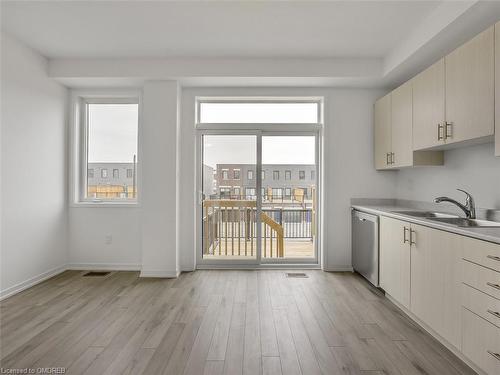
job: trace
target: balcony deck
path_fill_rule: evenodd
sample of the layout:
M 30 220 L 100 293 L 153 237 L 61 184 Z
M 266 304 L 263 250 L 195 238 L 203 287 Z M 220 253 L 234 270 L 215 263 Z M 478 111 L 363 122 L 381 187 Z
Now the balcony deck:
M 234 247 L 234 252 L 232 251 L 233 247 L 230 240 L 228 241 L 227 248 L 227 255 L 226 255 L 225 241 L 221 242 L 220 256 L 218 246 L 215 250 L 215 254 L 205 254 L 202 256 L 206 259 L 226 259 L 230 260 L 237 259 L 251 259 L 255 258 L 256 245 L 254 240 L 252 251 L 251 242 L 247 240 L 247 255 L 245 255 L 245 250 L 244 241 L 241 240 L 239 256 L 238 253 L 238 248 L 236 244 Z M 309 239 L 284 239 L 284 256 L 281 258 L 303 258 L 314 257 L 314 242 Z M 271 254 L 270 255 L 271 244 L 269 239 L 266 240 L 266 253 L 264 256 L 264 244 L 262 247 L 262 258 L 269 258 Z M 273 252 L 272 257 L 276 259 L 276 241 L 273 239 Z

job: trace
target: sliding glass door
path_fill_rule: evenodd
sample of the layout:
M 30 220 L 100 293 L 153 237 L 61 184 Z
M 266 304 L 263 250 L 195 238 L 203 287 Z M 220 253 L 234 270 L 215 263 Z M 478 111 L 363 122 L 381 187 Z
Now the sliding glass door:
M 203 134 L 202 139 L 202 164 L 201 168 L 202 176 L 202 255 L 204 260 L 231 262 L 240 261 L 244 263 L 257 263 L 258 245 L 258 228 L 260 221 L 257 208 L 257 135 L 241 134 Z
M 278 263 L 293 262 L 308 262 L 316 258 L 316 178 L 317 174 L 316 161 L 316 137 L 312 135 L 268 135 L 262 134 L 262 217 L 263 222 L 261 244 L 263 261 Z
M 268 132 L 260 130 L 253 132 L 228 132 L 219 131 L 200 131 L 199 138 L 201 153 L 198 169 L 199 173 L 200 215 L 198 264 L 231 266 L 240 265 L 317 263 L 317 179 L 318 142 L 316 133 Z

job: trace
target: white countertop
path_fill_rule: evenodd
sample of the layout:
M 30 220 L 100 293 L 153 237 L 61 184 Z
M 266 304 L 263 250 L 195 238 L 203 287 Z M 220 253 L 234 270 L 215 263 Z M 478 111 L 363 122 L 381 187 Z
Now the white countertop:
M 425 211 L 409 207 L 390 205 L 373 205 L 365 204 L 361 205 L 355 204 L 350 207 L 360 211 L 380 216 L 386 216 L 429 227 L 478 239 L 500 244 L 500 227 L 495 228 L 487 227 L 476 227 L 472 228 L 468 227 L 458 227 L 454 225 L 442 223 L 424 218 L 406 215 L 395 212 L 393 211 Z

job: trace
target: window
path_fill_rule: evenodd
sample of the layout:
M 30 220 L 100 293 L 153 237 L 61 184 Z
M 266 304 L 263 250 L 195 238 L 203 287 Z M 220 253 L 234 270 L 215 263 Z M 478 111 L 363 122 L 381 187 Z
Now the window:
M 284 191 L 284 196 L 286 197 L 290 197 L 291 195 L 291 188 L 285 188 Z
M 253 170 L 248 170 L 247 173 L 247 178 L 248 180 L 252 180 L 253 178 Z
M 272 194 L 273 198 L 282 198 L 282 189 L 280 188 L 272 188 Z
M 240 171 L 239 169 L 235 169 L 233 172 L 233 177 L 235 180 L 239 180 L 240 178 Z
M 266 176 L 266 172 L 263 170 L 261 174 L 261 179 L 264 180 Z
M 230 123 L 234 124 L 239 123 L 275 123 L 280 124 L 300 123 L 315 124 L 320 122 L 320 104 L 319 100 L 305 101 L 299 101 L 293 99 L 282 101 L 274 100 L 267 101 L 247 100 L 243 99 L 239 101 L 230 102 L 221 100 L 207 101 L 200 101 L 199 106 L 199 123 Z
M 254 198 L 255 198 L 256 192 L 255 188 L 245 188 L 245 191 L 246 199 L 250 200 Z
M 82 153 L 80 157 L 82 167 L 86 174 L 83 179 L 79 196 L 81 201 L 90 200 L 95 200 L 107 202 L 117 202 L 124 201 L 135 203 L 137 199 L 137 182 L 133 171 L 137 169 L 138 134 L 139 110 L 138 98 L 84 98 L 80 97 L 78 102 L 81 115 L 80 133 L 85 135 L 80 139 Z M 125 168 L 132 181 L 123 182 L 113 181 L 120 178 L 120 168 Z M 92 180 L 96 168 L 102 179 L 110 180 L 108 183 Z
M 291 180 L 291 172 L 290 170 L 286 170 L 285 173 L 285 180 Z
M 315 171 L 313 170 L 311 170 L 311 180 L 315 180 Z
M 240 187 L 235 187 L 234 190 L 234 195 L 237 197 L 235 198 L 239 198 L 240 194 Z
M 222 178 L 223 180 L 227 180 L 229 179 L 228 174 L 228 170 L 222 170 Z
M 273 171 L 273 180 L 279 180 L 279 171 Z
M 305 172 L 304 170 L 300 170 L 299 173 L 299 178 L 300 180 L 304 180 L 305 178 Z

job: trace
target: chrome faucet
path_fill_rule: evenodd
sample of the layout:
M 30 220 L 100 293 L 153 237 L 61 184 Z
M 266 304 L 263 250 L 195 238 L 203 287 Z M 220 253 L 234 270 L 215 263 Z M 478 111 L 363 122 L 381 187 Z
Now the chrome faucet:
M 472 219 L 476 219 L 475 205 L 474 200 L 471 194 L 470 195 L 467 191 L 460 189 L 456 190 L 461 191 L 466 194 L 466 198 L 465 205 L 462 204 L 455 200 L 448 197 L 438 197 L 434 199 L 434 203 L 448 202 L 452 203 L 459 207 L 459 208 L 465 212 L 467 218 Z

